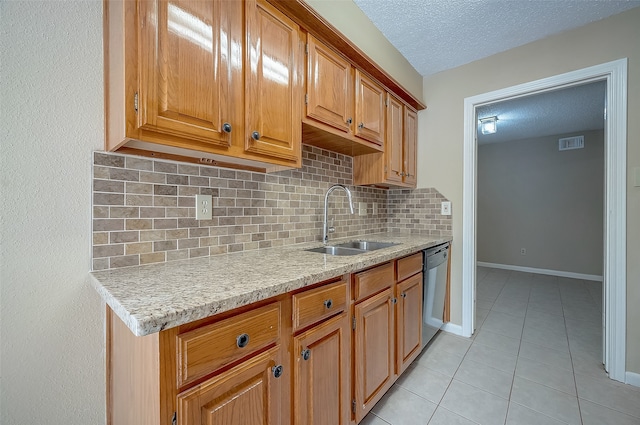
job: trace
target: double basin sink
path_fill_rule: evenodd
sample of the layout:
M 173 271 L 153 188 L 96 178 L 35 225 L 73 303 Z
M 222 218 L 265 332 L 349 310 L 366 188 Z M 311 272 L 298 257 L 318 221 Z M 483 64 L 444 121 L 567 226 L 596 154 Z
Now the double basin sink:
M 338 256 L 358 255 L 367 252 L 385 248 L 397 245 L 397 243 L 387 242 L 361 241 L 354 241 L 350 242 L 342 243 L 331 246 L 324 246 L 306 250 L 306 251 Z

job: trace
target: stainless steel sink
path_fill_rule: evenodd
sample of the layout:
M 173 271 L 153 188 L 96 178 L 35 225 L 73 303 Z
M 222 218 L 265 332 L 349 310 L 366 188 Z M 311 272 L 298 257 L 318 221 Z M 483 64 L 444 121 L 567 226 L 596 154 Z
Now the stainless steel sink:
M 354 241 L 350 242 L 343 243 L 335 245 L 336 247 L 357 249 L 367 251 L 371 251 L 385 248 L 397 245 L 397 243 L 387 242 L 362 241 L 361 241 Z
M 311 249 L 308 249 L 305 251 L 321 253 L 330 255 L 341 256 L 356 255 L 361 254 L 367 252 L 367 251 L 360 249 L 356 249 L 347 247 L 335 246 L 324 246 L 320 247 Z

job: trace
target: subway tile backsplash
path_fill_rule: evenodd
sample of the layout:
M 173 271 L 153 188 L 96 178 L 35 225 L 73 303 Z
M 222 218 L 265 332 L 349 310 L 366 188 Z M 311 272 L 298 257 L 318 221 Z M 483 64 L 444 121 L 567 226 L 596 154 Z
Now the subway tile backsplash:
M 434 189 L 386 189 L 352 186 L 352 157 L 303 145 L 303 166 L 299 169 L 267 174 L 196 165 L 95 151 L 93 161 L 93 269 L 98 270 L 146 264 L 321 240 L 324 193 L 333 184 L 345 184 L 352 190 L 355 214 L 350 216 L 346 197 L 342 191 L 334 191 L 329 197 L 329 217 L 337 231 L 330 238 L 356 236 L 387 231 L 400 232 L 417 232 L 438 236 L 451 234 L 451 218 L 439 215 L 440 201 L 446 199 Z M 195 220 L 195 194 L 208 194 L 213 196 L 213 216 L 211 220 Z M 367 203 L 366 216 L 358 215 L 360 202 Z

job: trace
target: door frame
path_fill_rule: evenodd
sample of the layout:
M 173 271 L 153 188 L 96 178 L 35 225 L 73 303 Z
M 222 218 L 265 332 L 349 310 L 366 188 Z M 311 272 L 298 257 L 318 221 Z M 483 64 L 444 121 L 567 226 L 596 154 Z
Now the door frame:
M 596 81 L 606 81 L 605 158 L 605 192 L 603 280 L 604 290 L 603 304 L 604 324 L 604 336 L 603 359 L 611 379 L 625 382 L 626 363 L 626 225 L 627 165 L 626 161 L 627 145 L 627 57 L 618 60 L 538 80 L 470 97 L 464 99 L 463 221 L 462 272 L 462 335 L 470 337 L 474 330 L 476 266 L 477 168 L 477 131 L 476 108 L 487 104 Z

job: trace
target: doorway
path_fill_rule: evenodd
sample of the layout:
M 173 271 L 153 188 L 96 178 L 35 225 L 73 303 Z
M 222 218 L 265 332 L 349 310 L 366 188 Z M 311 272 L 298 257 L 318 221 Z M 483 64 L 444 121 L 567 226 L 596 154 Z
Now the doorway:
M 477 175 L 476 108 L 488 104 L 572 86 L 598 81 L 606 81 L 607 86 L 606 95 L 605 150 L 605 214 L 603 274 L 604 300 L 604 336 L 603 361 L 611 379 L 625 382 L 626 338 L 626 122 L 627 116 L 626 105 L 627 59 L 607 63 L 467 98 L 464 103 L 464 122 L 465 128 L 464 145 L 463 212 L 463 265 L 462 334 L 469 337 L 473 334 L 475 315 L 477 185 Z

